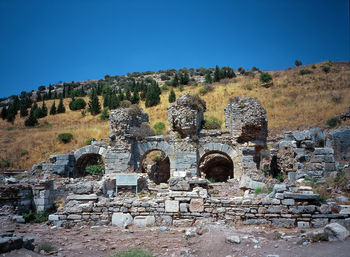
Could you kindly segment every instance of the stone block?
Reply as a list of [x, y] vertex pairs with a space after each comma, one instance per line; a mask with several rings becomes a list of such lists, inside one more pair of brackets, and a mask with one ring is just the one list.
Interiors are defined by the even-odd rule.
[[188, 227], [193, 226], [191, 225], [195, 222], [194, 221], [193, 219], [181, 219], [177, 220], [173, 220], [173, 225], [177, 227]]
[[180, 212], [188, 212], [187, 203], [180, 203]]
[[295, 200], [293, 199], [286, 199], [281, 201], [283, 205], [294, 205], [295, 204]]
[[123, 213], [119, 212], [117, 213], [113, 213], [112, 218], [112, 225], [117, 226], [126, 227], [132, 224], [133, 223], [133, 219], [131, 215], [128, 213]]
[[312, 226], [316, 228], [324, 227], [324, 226], [328, 224], [328, 219], [324, 219], [326, 218], [322, 219], [313, 219], [311, 222]]
[[346, 239], [349, 235], [349, 231], [344, 227], [341, 225], [337, 223], [332, 223], [327, 225], [326, 225], [324, 229], [324, 232], [328, 234], [329, 241], [336, 241], [340, 240], [342, 241]]
[[202, 198], [198, 198], [200, 199], [191, 199], [189, 207], [191, 213], [192, 212], [203, 212], [204, 208], [204, 202]]
[[51, 214], [50, 216], [49, 214], [48, 220], [51, 221], [58, 221], [59, 219], [59, 215]]
[[173, 200], [166, 200], [165, 203], [165, 211], [168, 212], [178, 212], [179, 210], [179, 201]]
[[273, 188], [273, 191], [277, 193], [284, 193], [282, 192], [287, 191], [287, 187], [286, 184], [275, 184]]
[[310, 223], [309, 222], [299, 221], [297, 223], [297, 227], [300, 228], [310, 228]]
[[91, 194], [87, 195], [69, 195], [67, 198], [67, 200], [71, 200], [84, 201], [94, 201], [98, 199], [98, 196], [95, 194]]
[[316, 155], [332, 155], [334, 154], [334, 150], [331, 148], [315, 148], [313, 153]]
[[81, 220], [82, 216], [77, 214], [71, 214], [67, 216], [67, 219], [70, 220]]
[[318, 200], [320, 196], [318, 195], [320, 194], [311, 194], [295, 193], [285, 192], [284, 194], [284, 198], [290, 198], [300, 200]]
[[295, 226], [295, 219], [283, 218], [275, 218], [277, 219], [272, 219], [272, 221], [273, 225], [277, 227], [281, 227], [290, 228]]
[[134, 221], [133, 221], [135, 226], [142, 227], [154, 226], [155, 222], [155, 217], [153, 216], [136, 216], [135, 218], [134, 216]]

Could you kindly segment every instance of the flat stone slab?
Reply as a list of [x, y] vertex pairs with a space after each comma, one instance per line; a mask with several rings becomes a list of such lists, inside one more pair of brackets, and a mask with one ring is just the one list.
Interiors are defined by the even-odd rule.
[[90, 200], [94, 201], [98, 199], [98, 196], [95, 194], [91, 194], [87, 195], [69, 195], [67, 198], [67, 200], [71, 200], [84, 201], [92, 201]]
[[317, 200], [321, 197], [320, 196], [319, 194], [311, 194], [297, 193], [293, 193], [285, 192], [284, 194], [284, 198], [290, 198], [300, 200]]
[[168, 212], [178, 212], [179, 210], [179, 201], [173, 200], [166, 200], [165, 203], [165, 211]]

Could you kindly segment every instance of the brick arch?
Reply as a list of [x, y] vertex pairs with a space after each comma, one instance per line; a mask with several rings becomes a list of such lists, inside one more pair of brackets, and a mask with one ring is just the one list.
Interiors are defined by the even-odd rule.
[[102, 156], [103, 158], [107, 154], [107, 150], [105, 148], [97, 146], [91, 145], [89, 145], [76, 150], [74, 153], [75, 160], [78, 161], [78, 160], [82, 155], [91, 154], [97, 154]]
[[[203, 145], [198, 148], [198, 166], [199, 166], [203, 159], [207, 156], [211, 154], [219, 154], [225, 156], [228, 160], [232, 162], [233, 169], [240, 166], [237, 162], [236, 164], [237, 158], [237, 151], [231, 146], [226, 144], [216, 143], [208, 143]], [[236, 175], [234, 171], [233, 172], [234, 177], [236, 177]], [[198, 169], [198, 173], [199, 175], [199, 171]]]
[[85, 170], [84, 170], [87, 165], [90, 165], [98, 163], [102, 158], [102, 164], [104, 159], [107, 152], [105, 148], [97, 146], [89, 145], [91, 146], [86, 146], [77, 150], [74, 152], [75, 162], [75, 166], [74, 177], [80, 177], [85, 175]]

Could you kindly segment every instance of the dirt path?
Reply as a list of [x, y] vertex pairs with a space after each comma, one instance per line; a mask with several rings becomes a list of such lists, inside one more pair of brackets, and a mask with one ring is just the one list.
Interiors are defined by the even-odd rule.
[[[49, 242], [56, 250], [49, 256], [60, 256], [73, 257], [77, 256], [92, 257], [109, 257], [116, 251], [137, 247], [144, 248], [151, 252], [156, 256], [212, 257], [231, 256], [241, 257], [246, 256], [253, 257], [273, 255], [284, 257], [313, 257], [332, 256], [343, 257], [350, 256], [350, 238], [343, 242], [332, 242], [310, 243], [306, 245], [298, 243], [300, 233], [297, 229], [286, 230], [288, 229], [275, 230], [265, 227], [244, 226], [236, 228], [218, 224], [204, 226], [202, 233], [186, 239], [184, 228], [172, 228], [168, 231], [161, 231], [159, 227], [149, 228], [138, 228], [122, 229], [115, 227], [85, 227], [66, 229], [47, 226], [46, 224], [15, 224], [11, 222], [4, 224], [2, 219], [1, 230], [13, 229], [17, 235], [30, 236], [35, 236], [35, 244], [38, 245], [44, 242]], [[13, 257], [18, 256], [33, 257], [44, 256], [35, 252], [22, 249], [3, 254], [2, 257]], [[237, 234], [241, 240], [240, 244], [225, 242], [226, 236]]]

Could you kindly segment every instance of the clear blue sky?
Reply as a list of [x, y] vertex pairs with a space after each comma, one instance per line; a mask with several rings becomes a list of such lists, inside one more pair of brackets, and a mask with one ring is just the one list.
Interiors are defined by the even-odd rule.
[[256, 66], [262, 69], [282, 69], [293, 66], [295, 59], [300, 59], [305, 64], [320, 62], [329, 59], [333, 61], [349, 61], [349, 0], [343, 0], [230, 0], [166, 1], [70, 0], [0, 0], [0, 77], [1, 97], [35, 89], [39, 86], [60, 81], [66, 82], [102, 78], [105, 74], [120, 75], [128, 72], [188, 67], [211, 67], [228, 65], [235, 69], [241, 66], [248, 68]]

